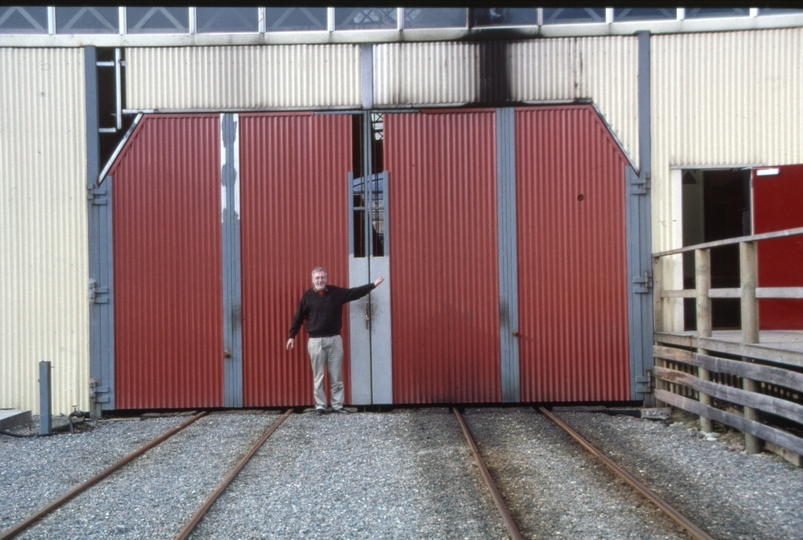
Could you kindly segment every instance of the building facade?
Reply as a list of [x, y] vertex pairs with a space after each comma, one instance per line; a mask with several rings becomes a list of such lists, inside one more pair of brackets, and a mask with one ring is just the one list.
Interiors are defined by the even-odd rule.
[[[348, 386], [354, 404], [549, 401], [648, 401], [651, 340], [650, 253], [683, 246], [687, 176], [803, 163], [803, 52], [803, 13], [756, 10], [485, 10], [229, 8], [116, 8], [0, 7], [0, 212], [3, 227], [0, 281], [0, 407], [38, 409], [38, 361], [52, 361], [54, 410], [304, 405], [309, 371], [300, 357], [291, 365], [278, 348], [307, 273], [327, 246], [340, 246], [325, 257], [339, 283], [360, 284], [379, 272], [389, 276], [387, 298], [350, 309]], [[440, 293], [452, 272], [469, 273], [468, 304]], [[671, 330], [684, 326], [682, 300], [665, 300], [662, 307]], [[318, 209], [301, 195], [323, 188], [334, 206]], [[682, 288], [684, 265], [679, 257], [663, 269]], [[441, 336], [433, 342], [421, 336], [432, 326]], [[303, 244], [326, 229], [321, 245]]]

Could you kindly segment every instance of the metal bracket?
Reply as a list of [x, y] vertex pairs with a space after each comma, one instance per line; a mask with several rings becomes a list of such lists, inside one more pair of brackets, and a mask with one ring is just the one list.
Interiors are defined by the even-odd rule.
[[635, 276], [632, 278], [633, 288], [633, 292], [637, 294], [648, 294], [652, 287], [652, 277], [651, 272], [645, 271], [642, 276]]

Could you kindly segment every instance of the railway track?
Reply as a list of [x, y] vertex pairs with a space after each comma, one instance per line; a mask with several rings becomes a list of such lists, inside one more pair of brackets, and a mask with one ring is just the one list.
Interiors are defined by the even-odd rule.
[[[592, 444], [546, 408], [540, 407], [538, 410], [564, 431], [597, 459], [653, 504], [670, 519], [682, 528], [693, 538], [700, 540], [714, 540], [711, 536], [645, 485], [605, 455]], [[459, 410], [455, 408], [454, 413], [458, 421], [478, 467], [512, 539], [517, 540], [523, 537], [504, 499], [501, 495], [487, 467], [467, 425]]]
[[[55, 511], [73, 499], [112, 475], [119, 470], [154, 448], [161, 444], [209, 413], [202, 411], [176, 427], [171, 429], [119, 460], [109, 467], [77, 486], [31, 515], [5, 531], [0, 532], [0, 540], [10, 540], [33, 526], [47, 515]], [[292, 409], [288, 409], [262, 436], [238, 462], [221, 483], [174, 538], [183, 540], [189, 536], [215, 502], [278, 426], [292, 413]]]

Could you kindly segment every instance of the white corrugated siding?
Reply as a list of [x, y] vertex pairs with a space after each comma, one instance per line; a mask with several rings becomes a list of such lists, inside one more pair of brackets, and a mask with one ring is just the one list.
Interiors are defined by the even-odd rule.
[[[652, 71], [652, 215], [654, 252], [682, 246], [681, 174], [671, 167], [730, 166], [750, 164], [774, 165], [803, 163], [803, 28], [753, 31], [652, 36], [651, 41]], [[664, 275], [674, 275], [676, 289], [682, 285], [680, 258], [675, 256], [678, 262], [667, 262]], [[665, 320], [681, 324], [678, 315], [667, 312]]]
[[[592, 99], [634, 163], [638, 164], [638, 46], [636, 37], [592, 37], [531, 40], [518, 42], [430, 43], [381, 44], [374, 47], [374, 98], [376, 107], [414, 107], [463, 105], [478, 102], [523, 102]], [[491, 77], [497, 79], [494, 84], [483, 87]]]
[[38, 410], [38, 362], [45, 359], [52, 361], [53, 411], [67, 413], [75, 406], [87, 411], [89, 368], [87, 279], [88, 273], [86, 195], [86, 151], [83, 49], [2, 48], [0, 52], [0, 217], [0, 380], [0, 407]]
[[359, 45], [282, 45], [276, 46], [189, 47], [171, 48], [126, 48], [126, 88], [128, 109], [153, 109], [164, 110], [203, 109], [343, 108], [360, 106], [360, 92]]

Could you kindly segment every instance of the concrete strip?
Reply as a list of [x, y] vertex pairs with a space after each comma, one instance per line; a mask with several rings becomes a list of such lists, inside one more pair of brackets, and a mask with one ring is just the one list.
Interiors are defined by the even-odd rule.
[[20, 426], [29, 424], [31, 420], [31, 411], [27, 410], [24, 411], [20, 410], [0, 410], [0, 430], [8, 430]]

